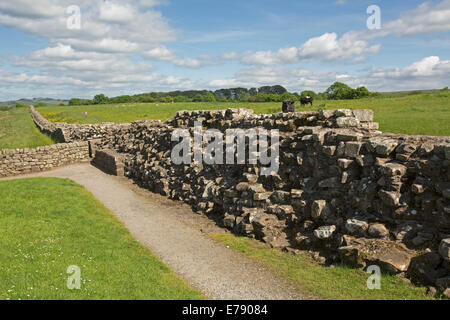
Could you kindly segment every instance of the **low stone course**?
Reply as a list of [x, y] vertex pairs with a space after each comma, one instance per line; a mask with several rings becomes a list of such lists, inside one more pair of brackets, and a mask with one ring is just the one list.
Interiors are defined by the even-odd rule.
[[65, 143], [39, 147], [31, 149], [12, 149], [0, 150], [0, 177], [5, 177], [34, 172], [44, 171], [61, 166], [79, 162], [86, 162], [90, 160], [89, 153], [89, 142], [75, 142], [73, 143]]

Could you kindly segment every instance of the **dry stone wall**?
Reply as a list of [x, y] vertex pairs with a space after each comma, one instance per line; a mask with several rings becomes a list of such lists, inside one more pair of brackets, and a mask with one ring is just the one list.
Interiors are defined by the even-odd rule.
[[[360, 267], [375, 263], [389, 271], [403, 274], [420, 283], [445, 288], [450, 280], [450, 137], [436, 137], [384, 134], [379, 131], [370, 110], [346, 110], [255, 115], [251, 110], [239, 109], [214, 111], [182, 111], [166, 122], [142, 121], [126, 125], [108, 125], [104, 132], [84, 128], [71, 136], [83, 139], [99, 138], [95, 147], [111, 149], [122, 154], [125, 166], [124, 173], [140, 185], [152, 191], [189, 204], [197, 211], [207, 215], [235, 233], [259, 239], [276, 247], [295, 252], [300, 249], [315, 250], [317, 259], [326, 263], [344, 262]], [[174, 130], [182, 128], [192, 131], [195, 121], [201, 121], [203, 129], [212, 128], [224, 132], [228, 129], [264, 128], [280, 130], [280, 166], [277, 174], [266, 177], [260, 175], [261, 166], [247, 163], [240, 165], [207, 165], [203, 163], [193, 163], [189, 165], [175, 165], [171, 159], [171, 151], [178, 142], [171, 140]]]
[[89, 142], [75, 142], [73, 143], [66, 143], [39, 147], [31, 149], [0, 150], [0, 177], [12, 176], [27, 173], [36, 172], [49, 170], [53, 168], [73, 163], [89, 161]]
[[30, 106], [30, 113], [36, 126], [43, 132], [49, 135], [58, 142], [66, 142], [87, 141], [93, 139], [107, 138], [115, 135], [115, 133], [118, 129], [125, 128], [129, 128], [130, 124], [101, 123], [99, 124], [78, 124], [56, 123], [51, 122], [46, 119], [32, 106]]

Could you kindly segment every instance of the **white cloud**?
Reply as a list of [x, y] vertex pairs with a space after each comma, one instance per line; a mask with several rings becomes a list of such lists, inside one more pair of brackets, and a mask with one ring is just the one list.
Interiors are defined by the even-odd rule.
[[383, 26], [384, 32], [395, 34], [401, 36], [410, 36], [420, 34], [427, 34], [450, 30], [450, 0], [445, 0], [434, 5], [430, 2], [425, 2], [415, 9], [404, 14], [398, 19], [388, 23]]
[[266, 85], [280, 84], [293, 91], [313, 90], [319, 92], [323, 91], [336, 81], [341, 81], [353, 87], [366, 86], [372, 91], [389, 91], [423, 89], [433, 89], [448, 86], [450, 82], [450, 60], [441, 60], [436, 56], [430, 56], [402, 68], [387, 69], [381, 68], [375, 71], [367, 70], [362, 74], [351, 74], [347, 72], [315, 72], [302, 68], [295, 69], [280, 67], [253, 67], [244, 69], [237, 72], [232, 78], [224, 79], [217, 79], [209, 82], [208, 85], [213, 88], [218, 88], [239, 86], [248, 87], [258, 87]]
[[[268, 51], [246, 52], [241, 59], [244, 64], [253, 65], [271, 65], [292, 64], [306, 61], [315, 60], [325, 62], [348, 61], [362, 61], [366, 54], [373, 54], [378, 53], [381, 47], [380, 45], [369, 45], [367, 41], [373, 39], [390, 35], [405, 36], [411, 36], [419, 34], [428, 34], [450, 30], [450, 0], [444, 0], [436, 4], [429, 2], [425, 2], [413, 10], [404, 13], [399, 19], [388, 22], [382, 25], [381, 29], [377, 30], [350, 31], [344, 34], [339, 38], [336, 33], [325, 33], [320, 36], [309, 39], [299, 47], [294, 47], [282, 48], [277, 51]], [[334, 4], [343, 5], [348, 1], [337, 0]]]
[[223, 60], [233, 60], [237, 58], [238, 57], [238, 53], [234, 52], [226, 52], [228, 53], [223, 53], [219, 58]]
[[450, 79], [450, 60], [442, 60], [437, 56], [431, 56], [422, 59], [422, 60], [415, 62], [408, 66], [403, 68], [387, 69], [380, 68], [373, 73], [372, 74], [373, 77], [379, 78], [400, 79], [405, 80], [413, 78], [417, 79], [422, 78], [434, 78], [438, 79], [442, 77]]
[[125, 4], [125, 5], [120, 4], [111, 2], [101, 2], [99, 6], [99, 20], [107, 22], [120, 23], [125, 23], [131, 21], [136, 13], [133, 7], [129, 5]]
[[78, 4], [81, 9], [81, 30], [71, 30], [67, 28], [67, 20], [69, 16], [66, 12], [67, 7], [74, 2], [69, 0], [46, 0], [37, 2], [33, 0], [3, 0], [0, 4], [0, 24], [49, 39], [51, 43], [59, 43], [68, 44], [76, 49], [85, 51], [98, 50], [106, 52], [130, 52], [137, 53], [149, 49], [162, 42], [168, 42], [176, 40], [178, 31], [171, 28], [166, 20], [159, 11], [155, 11], [152, 7], [160, 3], [156, 1], [139, 1], [135, 0], [121, 1], [79, 1]]
[[280, 49], [276, 52], [268, 51], [261, 51], [254, 53], [246, 53], [242, 59], [243, 63], [251, 65], [270, 65], [296, 63], [312, 60], [318, 60], [327, 62], [336, 61], [342, 61], [354, 59], [362, 59], [366, 53], [375, 53], [379, 51], [380, 45], [370, 46], [364, 41], [356, 39], [350, 34], [345, 34], [339, 40], [336, 33], [326, 33], [318, 37], [312, 38], [307, 41], [299, 48], [295, 47], [285, 48]]
[[143, 53], [142, 56], [146, 58], [151, 59], [173, 63], [175, 65], [181, 67], [193, 68], [197, 68], [207, 66], [215, 65], [219, 64], [221, 59], [213, 58], [209, 56], [205, 55], [198, 56], [197, 58], [180, 58], [165, 46], [159, 46]]

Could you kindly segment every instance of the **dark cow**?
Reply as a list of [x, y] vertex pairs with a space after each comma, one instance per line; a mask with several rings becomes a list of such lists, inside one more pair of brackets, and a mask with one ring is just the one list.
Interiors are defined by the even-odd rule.
[[307, 96], [305, 97], [300, 99], [300, 102], [302, 106], [309, 104], [312, 106], [313, 106], [313, 98], [309, 96]]
[[284, 102], [283, 100], [282, 111], [284, 113], [290, 113], [295, 112], [295, 102], [291, 100], [285, 100]]

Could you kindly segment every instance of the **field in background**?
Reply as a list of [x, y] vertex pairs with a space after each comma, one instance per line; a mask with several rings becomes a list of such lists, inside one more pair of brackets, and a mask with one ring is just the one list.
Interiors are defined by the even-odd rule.
[[238, 237], [228, 234], [219, 234], [210, 236], [215, 240], [261, 264], [278, 276], [284, 278], [287, 282], [303, 292], [309, 292], [322, 299], [341, 300], [347, 299], [368, 300], [418, 300], [435, 299], [430, 295], [426, 294], [426, 287], [417, 287], [407, 284], [395, 275], [382, 274], [380, 290], [368, 290], [367, 281], [370, 275], [364, 271], [341, 265], [326, 267], [319, 264], [306, 254], [294, 255], [271, 248], [267, 245], [253, 239]]
[[[437, 93], [415, 94], [386, 96], [356, 100], [318, 100], [313, 107], [301, 107], [297, 104], [297, 111], [310, 110], [343, 108], [362, 109], [372, 109], [375, 113], [375, 121], [380, 122], [380, 129], [384, 132], [424, 135], [450, 136], [450, 92], [438, 92]], [[117, 122], [130, 122], [138, 120], [154, 119], [163, 121], [173, 117], [177, 111], [186, 110], [241, 108], [251, 108], [257, 113], [278, 113], [281, 109], [281, 103], [242, 103], [230, 102], [228, 103], [181, 103], [165, 104], [161, 103], [81, 106], [50, 106], [37, 108], [40, 113], [51, 121], [57, 122], [80, 123]], [[0, 149], [30, 148], [54, 143], [51, 138], [39, 132], [32, 121], [27, 108], [13, 108], [7, 111], [0, 111]], [[88, 112], [87, 116], [82, 115], [84, 111]]]
[[[380, 123], [380, 130], [384, 132], [419, 135], [450, 136], [450, 93], [446, 92], [423, 94], [413, 94], [402, 96], [387, 96], [354, 100], [318, 100], [313, 107], [301, 107], [297, 104], [297, 111], [310, 110], [346, 108], [357, 109], [372, 109], [375, 113], [375, 121]], [[268, 103], [244, 103], [230, 102], [228, 103], [179, 103], [167, 104], [161, 103], [79, 106], [63, 106], [41, 107], [37, 109], [45, 117], [51, 121], [58, 122], [78, 123], [121, 122], [131, 122], [137, 120], [153, 119], [164, 121], [174, 116], [175, 112], [182, 110], [193, 110], [239, 108], [247, 108], [252, 109], [257, 113], [276, 113], [281, 111], [281, 103], [272, 102]], [[84, 116], [83, 111], [87, 111], [88, 115]]]
[[[82, 187], [67, 179], [38, 178], [9, 181], [0, 181], [0, 253], [0, 300], [51, 299], [156, 299], [203, 299], [201, 295], [192, 289], [154, 256], [149, 250], [138, 243], [117, 219]], [[66, 285], [68, 277], [67, 267], [75, 265], [81, 268], [81, 290], [69, 290]]]
[[13, 108], [7, 111], [0, 111], [0, 149], [33, 148], [39, 146], [54, 144], [54, 142], [50, 137], [40, 132], [33, 122], [28, 110], [28, 108]]

